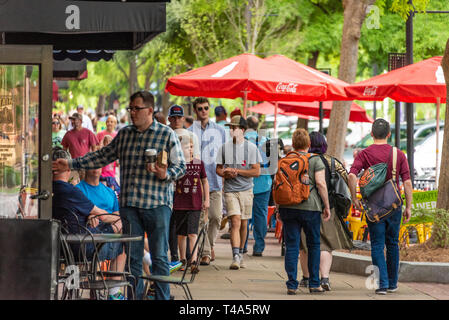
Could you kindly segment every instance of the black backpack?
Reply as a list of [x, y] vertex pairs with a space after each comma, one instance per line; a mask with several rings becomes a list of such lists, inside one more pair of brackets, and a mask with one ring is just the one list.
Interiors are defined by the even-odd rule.
[[337, 161], [344, 167], [338, 159], [331, 157], [331, 167], [328, 162], [323, 155], [320, 155], [321, 158], [326, 167], [325, 176], [328, 190], [329, 204], [331, 209], [334, 208], [337, 215], [339, 215], [343, 220], [347, 217], [352, 202], [351, 199], [351, 194], [348, 186], [343, 178], [340, 173], [336, 170], [335, 165], [335, 161]]

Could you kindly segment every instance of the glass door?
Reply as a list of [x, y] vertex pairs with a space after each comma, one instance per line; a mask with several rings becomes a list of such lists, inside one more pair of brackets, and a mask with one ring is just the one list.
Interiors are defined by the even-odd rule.
[[31, 198], [38, 194], [39, 188], [38, 184], [39, 178], [39, 66], [27, 65], [0, 65], [0, 204], [0, 216], [7, 218], [38, 218], [38, 212], [37, 199]]
[[52, 106], [51, 101], [52, 69], [52, 51], [50, 46], [0, 46], [0, 218], [35, 219], [40, 218], [51, 219], [51, 112]]

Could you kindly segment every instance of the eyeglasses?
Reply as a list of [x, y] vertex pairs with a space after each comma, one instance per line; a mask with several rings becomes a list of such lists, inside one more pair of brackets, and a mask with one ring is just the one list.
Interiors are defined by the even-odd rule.
[[129, 112], [133, 112], [140, 111], [140, 110], [150, 108], [148, 107], [142, 107], [134, 106], [130, 106], [125, 109]]
[[52, 124], [59, 124], [59, 122], [55, 121], [56, 122], [52, 122]]
[[209, 108], [207, 105], [206, 107], [202, 108], [204, 107], [199, 107], [198, 106], [197, 111], [202, 112], [204, 108], [205, 111], [208, 111], [209, 109]]

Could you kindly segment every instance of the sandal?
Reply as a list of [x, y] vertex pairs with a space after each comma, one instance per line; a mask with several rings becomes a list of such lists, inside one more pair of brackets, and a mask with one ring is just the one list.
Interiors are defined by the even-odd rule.
[[192, 275], [194, 273], [198, 273], [199, 271], [199, 267], [198, 267], [196, 262], [192, 262], [190, 266], [191, 267], [191, 271]]

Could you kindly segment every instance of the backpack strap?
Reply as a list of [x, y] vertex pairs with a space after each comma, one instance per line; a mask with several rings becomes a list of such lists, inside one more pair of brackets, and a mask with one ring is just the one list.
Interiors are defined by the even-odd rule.
[[396, 182], [397, 176], [397, 169], [396, 171], [397, 163], [397, 148], [395, 147], [394, 146], [392, 152], [393, 150], [392, 161], [393, 161], [392, 166], [392, 178], [394, 182]]

